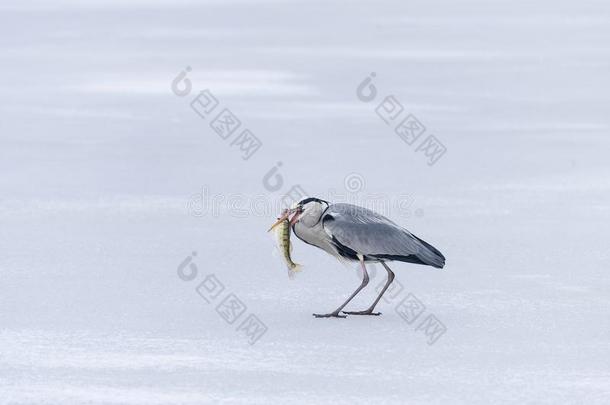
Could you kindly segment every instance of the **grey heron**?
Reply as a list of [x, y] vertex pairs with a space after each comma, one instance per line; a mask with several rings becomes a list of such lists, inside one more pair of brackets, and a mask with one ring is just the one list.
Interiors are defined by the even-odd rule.
[[[439, 250], [382, 215], [365, 208], [345, 203], [332, 204], [319, 198], [312, 197], [301, 200], [285, 211], [272, 227], [288, 219], [295, 235], [304, 242], [321, 249], [342, 261], [360, 262], [363, 274], [362, 283], [348, 298], [345, 302], [334, 311], [327, 314], [312, 314], [319, 319], [331, 317], [344, 318], [348, 315], [381, 315], [373, 310], [396, 276], [386, 263], [390, 261], [399, 261], [444, 268], [445, 258]], [[389, 275], [386, 284], [370, 307], [362, 311], [343, 311], [343, 308], [370, 282], [365, 263], [381, 263]]]

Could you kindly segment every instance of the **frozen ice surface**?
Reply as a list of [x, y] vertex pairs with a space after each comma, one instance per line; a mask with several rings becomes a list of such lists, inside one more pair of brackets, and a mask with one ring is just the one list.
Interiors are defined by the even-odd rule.
[[[213, 1], [51, 1], [8, 1], [0, 5], [0, 309], [0, 404], [199, 404], [203, 403], [370, 404], [609, 403], [610, 397], [610, 287], [608, 243], [610, 236], [610, 116], [610, 7], [606, 1], [465, 2]], [[379, 307], [381, 318], [313, 319], [311, 313], [334, 310], [359, 283], [355, 268], [342, 266], [322, 252], [296, 241], [294, 257], [305, 269], [291, 282], [266, 230], [278, 213], [277, 202], [296, 183], [314, 196], [345, 198], [347, 175], [354, 173], [361, 200], [406, 201], [407, 206], [392, 206], [385, 214], [439, 248], [448, 259], [444, 271], [401, 263], [391, 264], [403, 289]], [[208, 88], [264, 145], [247, 161], [231, 139], [223, 140], [189, 105], [194, 95]], [[422, 123], [448, 150], [432, 167], [415, 143], [409, 146], [374, 112], [381, 99], [391, 94]], [[348, 307], [363, 310], [373, 299], [384, 270], [374, 267], [371, 286]], [[188, 65], [192, 91], [188, 98], [173, 95], [170, 82]], [[253, 313], [267, 330], [253, 346], [240, 324]], [[399, 305], [410, 293], [425, 307], [417, 319], [400, 317]], [[377, 97], [369, 104], [356, 98], [356, 88], [373, 71]], [[433, 314], [447, 330], [433, 345], [420, 325]], [[262, 179], [277, 163], [284, 182], [276, 192], [265, 189]], [[218, 304], [231, 295], [240, 316], [235, 320]], [[176, 271], [182, 263], [186, 272], [197, 270], [193, 280], [182, 281]], [[202, 189], [210, 199], [202, 205]]]

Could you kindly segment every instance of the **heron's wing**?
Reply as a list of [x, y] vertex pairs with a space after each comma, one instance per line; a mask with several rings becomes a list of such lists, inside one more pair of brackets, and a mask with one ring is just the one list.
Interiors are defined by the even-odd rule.
[[361, 254], [372, 258], [403, 261], [429, 265], [436, 267], [444, 267], [445, 257], [435, 248], [385, 217], [370, 210], [349, 204], [333, 204], [326, 212], [323, 218], [323, 225], [325, 230], [339, 249], [350, 251], [354, 254]]

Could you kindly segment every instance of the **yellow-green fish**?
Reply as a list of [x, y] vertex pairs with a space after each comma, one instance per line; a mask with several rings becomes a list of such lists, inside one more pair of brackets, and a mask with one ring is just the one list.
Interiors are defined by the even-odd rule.
[[296, 263], [294, 263], [291, 257], [292, 246], [290, 241], [291, 229], [290, 222], [287, 217], [277, 222], [270, 230], [275, 228], [278, 245], [281, 253], [287, 266], [289, 279], [293, 279], [295, 274], [301, 270], [302, 266]]

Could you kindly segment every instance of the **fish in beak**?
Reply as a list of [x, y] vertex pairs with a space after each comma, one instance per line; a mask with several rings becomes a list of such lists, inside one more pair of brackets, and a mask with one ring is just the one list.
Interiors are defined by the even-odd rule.
[[[289, 219], [291, 227], [297, 222], [299, 218], [302, 213], [302, 209], [298, 207], [291, 209], [285, 209], [280, 216], [276, 222], [269, 228], [268, 233], [274, 229], [284, 221]], [[294, 214], [291, 219], [289, 216]]]

